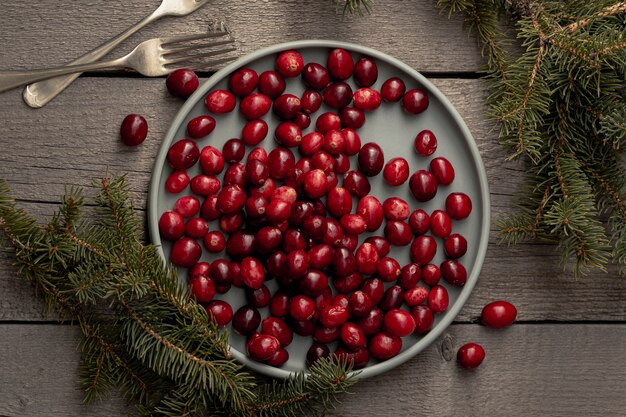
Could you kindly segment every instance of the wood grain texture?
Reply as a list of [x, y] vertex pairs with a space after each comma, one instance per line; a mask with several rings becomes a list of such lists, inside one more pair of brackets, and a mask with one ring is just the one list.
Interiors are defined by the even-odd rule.
[[[623, 337], [626, 325], [516, 325], [502, 331], [493, 331], [477, 325], [454, 325], [424, 352], [394, 370], [359, 383], [352, 390], [352, 394], [343, 397], [343, 404], [329, 414], [343, 417], [394, 416], [458, 416], [471, 417], [494, 416], [539, 416], [562, 417], [623, 416], [626, 409], [626, 370], [623, 366]], [[79, 362], [75, 339], [76, 328], [52, 325], [0, 325], [0, 363], [4, 364], [0, 385], [0, 415], [9, 417], [90, 416], [114, 416], [123, 414], [123, 402], [117, 398], [87, 407], [82, 404], [82, 396], [76, 374]], [[479, 342], [486, 348], [487, 356], [480, 368], [470, 371], [459, 368], [455, 362], [456, 349], [470, 341]]]
[[[439, 12], [432, 1], [414, 1], [378, 0], [373, 14], [361, 18], [353, 17], [343, 18], [336, 14], [330, 0], [301, 1], [297, 0], [214, 0], [193, 14], [183, 18], [165, 18], [145, 28], [114, 51], [112, 56], [121, 56], [142, 40], [176, 34], [204, 31], [210, 23], [216, 20], [224, 21], [233, 32], [241, 55], [272, 44], [304, 39], [331, 39], [359, 43], [389, 53], [422, 71], [476, 71], [482, 62], [475, 37], [468, 37], [459, 18], [448, 20], [447, 15]], [[141, 19], [160, 3], [156, 0], [93, 0], [77, 2], [70, 0], [38, 0], [35, 6], [26, 10], [22, 2], [3, 2], [0, 18], [0, 38], [6, 47], [0, 48], [0, 69], [30, 69], [64, 64], [92, 49]]]

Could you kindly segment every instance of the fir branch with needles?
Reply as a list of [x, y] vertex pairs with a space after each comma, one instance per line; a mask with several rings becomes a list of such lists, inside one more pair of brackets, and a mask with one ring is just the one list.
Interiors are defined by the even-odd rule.
[[48, 307], [60, 320], [77, 322], [81, 330], [79, 345], [82, 352], [80, 378], [84, 387], [86, 401], [103, 400], [113, 390], [118, 390], [134, 407], [133, 414], [140, 416], [164, 415], [169, 416], [205, 415], [252, 416], [289, 416], [318, 415], [337, 404], [339, 395], [346, 392], [355, 381], [350, 363], [334, 356], [320, 361], [310, 368], [308, 378], [302, 373], [284, 381], [263, 385], [231, 358], [227, 332], [210, 319], [204, 308], [189, 296], [187, 288], [180, 282], [174, 269], [164, 263], [155, 247], [142, 242], [141, 223], [130, 201], [126, 181], [122, 177], [113, 179], [105, 178], [97, 184], [101, 191], [92, 201], [96, 211], [88, 216], [84, 212], [86, 199], [78, 189], [69, 189], [58, 211], [46, 225], [40, 225], [16, 205], [5, 182], [0, 180], [0, 232], [14, 253], [19, 274], [32, 282]]

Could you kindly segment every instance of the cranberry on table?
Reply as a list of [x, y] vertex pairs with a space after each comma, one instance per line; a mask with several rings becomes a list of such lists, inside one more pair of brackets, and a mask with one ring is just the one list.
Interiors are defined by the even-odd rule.
[[265, 274], [264, 270], [263, 265], [259, 260], [253, 257], [245, 257], [241, 262], [241, 274], [244, 284], [248, 287], [253, 289], [257, 289], [261, 287], [265, 278]]
[[248, 354], [253, 360], [262, 361], [269, 359], [272, 356], [279, 350], [280, 344], [275, 336], [261, 334], [261, 335], [249, 339], [246, 345]]
[[358, 163], [360, 171], [367, 176], [374, 176], [379, 174], [383, 168], [384, 162], [384, 154], [381, 148], [375, 143], [371, 142], [363, 145], [358, 154]]
[[324, 135], [327, 131], [335, 129], [336, 130], [341, 128], [341, 121], [339, 115], [335, 113], [331, 112], [326, 112], [317, 117], [315, 126], [315, 130]]
[[341, 109], [345, 107], [350, 104], [353, 99], [353, 92], [350, 86], [347, 83], [339, 81], [341, 82], [336, 82], [329, 85], [324, 89], [323, 96], [324, 103], [330, 107], [336, 109]]
[[315, 330], [313, 335], [313, 339], [315, 342], [326, 343], [330, 343], [338, 339], [340, 332], [339, 333], [340, 327], [334, 327], [330, 328], [321, 326], [317, 326]]
[[259, 93], [254, 93], [247, 96], [242, 99], [239, 107], [241, 114], [248, 120], [252, 120], [259, 119], [266, 114], [270, 110], [271, 106], [271, 101], [269, 97], [263, 94]]
[[436, 210], [431, 213], [430, 218], [430, 228], [432, 232], [436, 237], [443, 238], [447, 237], [451, 233], [452, 229], [452, 222], [450, 218], [446, 212], [441, 210]]
[[438, 184], [446, 186], [452, 183], [455, 177], [455, 173], [454, 169], [452, 165], [446, 158], [442, 157], [438, 157], [431, 160], [430, 165], [430, 172], [434, 175], [437, 180]]
[[217, 207], [217, 195], [211, 195], [206, 198], [201, 207], [200, 216], [206, 220], [210, 221], [218, 219], [220, 215], [220, 212]]
[[259, 81], [259, 77], [256, 71], [248, 68], [241, 68], [232, 74], [229, 78], [228, 84], [231, 92], [237, 96], [242, 97], [251, 94], [255, 89]]
[[436, 285], [430, 290], [427, 301], [430, 308], [434, 313], [441, 313], [445, 311], [448, 307], [449, 303], [449, 297], [448, 292], [446, 288], [440, 285]]
[[220, 300], [214, 300], [204, 307], [208, 315], [213, 318], [218, 326], [224, 326], [228, 324], [232, 320], [233, 314], [232, 307], [227, 302]]
[[415, 199], [422, 203], [430, 200], [436, 195], [438, 186], [436, 178], [428, 171], [424, 170], [419, 170], [410, 177], [409, 184], [410, 190]]
[[252, 159], [254, 160], [249, 160], [246, 164], [246, 177], [247, 183], [251, 185], [258, 186], [262, 185], [269, 177], [269, 168], [267, 163], [261, 161], [256, 159]]
[[199, 86], [199, 81], [197, 76], [193, 70], [186, 68], [183, 68], [172, 71], [166, 78], [166, 86], [168, 90], [172, 95], [185, 98], [190, 96]]
[[305, 135], [304, 135], [299, 145], [300, 152], [305, 156], [311, 156], [323, 148], [324, 140], [324, 135], [318, 132], [311, 132]]
[[[238, 309], [234, 314], [232, 320], [233, 329], [238, 333], [245, 336], [251, 333], [257, 329], [261, 322], [261, 316], [258, 310], [254, 306], [245, 305]], [[278, 341], [275, 342], [279, 345]]]
[[432, 131], [428, 130], [423, 130], [418, 133], [415, 139], [414, 144], [415, 149], [418, 154], [424, 156], [430, 156], [436, 151], [437, 147], [437, 140], [435, 135]]
[[381, 105], [382, 99], [381, 94], [377, 91], [373, 89], [369, 88], [360, 88], [354, 92], [352, 99], [354, 103], [354, 107], [361, 110], [370, 112], [375, 110]]
[[466, 253], [467, 249], [467, 241], [462, 235], [458, 234], [452, 234], [445, 238], [444, 243], [444, 250], [447, 256], [454, 259], [462, 257]]
[[330, 354], [330, 350], [327, 345], [319, 342], [314, 342], [307, 351], [306, 358], [307, 365], [312, 366], [317, 360], [328, 357]]
[[148, 125], [146, 120], [143, 116], [136, 114], [128, 114], [123, 120], [120, 129], [120, 136], [123, 143], [129, 146], [135, 146], [141, 144], [146, 139], [148, 131]]
[[363, 111], [355, 107], [344, 107], [340, 112], [340, 117], [341, 125], [346, 128], [354, 129], [358, 129], [362, 127], [365, 123], [366, 119], [365, 115]]
[[273, 107], [273, 112], [282, 119], [287, 120], [293, 119], [302, 109], [302, 103], [299, 97], [292, 94], [283, 94], [278, 97], [274, 99]]
[[472, 208], [472, 203], [470, 198], [467, 194], [460, 192], [449, 194], [446, 199], [445, 204], [447, 214], [453, 219], [457, 220], [461, 220], [467, 218], [471, 212]]
[[207, 108], [211, 113], [216, 114], [222, 114], [230, 112], [234, 109], [236, 105], [236, 101], [235, 97], [231, 92], [224, 90], [215, 90], [208, 94], [205, 100], [205, 104]]
[[186, 132], [191, 138], [196, 139], [200, 139], [210, 134], [214, 130], [216, 126], [216, 122], [214, 118], [210, 116], [206, 115], [202, 115], [191, 119], [187, 124]]
[[301, 112], [295, 116], [293, 120], [296, 125], [302, 129], [305, 129], [309, 127], [311, 123], [311, 119], [309, 115], [307, 113]]
[[506, 327], [512, 324], [516, 318], [517, 314], [517, 310], [514, 305], [506, 301], [501, 300], [499, 301], [495, 301], [488, 304], [482, 309], [481, 317], [482, 323], [491, 328], [498, 329]]
[[361, 87], [369, 87], [373, 85], [376, 81], [378, 77], [378, 69], [376, 64], [374, 60], [367, 57], [363, 57], [355, 64], [354, 71], [354, 78], [357, 85]]
[[207, 303], [211, 301], [215, 295], [215, 286], [212, 280], [208, 277], [204, 275], [199, 275], [201, 276], [194, 277], [189, 280], [189, 284], [191, 293], [199, 303]]
[[429, 104], [429, 99], [427, 94], [425, 91], [418, 89], [414, 89], [406, 92], [402, 99], [402, 105], [405, 111], [412, 114], [417, 114], [421, 113], [426, 110]]
[[234, 275], [232, 266], [231, 262], [225, 259], [218, 259], [210, 264], [209, 275], [213, 280], [217, 286], [226, 286], [232, 284]]
[[274, 294], [270, 300], [269, 310], [272, 315], [278, 317], [285, 317], [288, 313], [289, 299], [288, 295], [284, 292], [278, 289]]
[[306, 195], [310, 198], [315, 199], [319, 198], [325, 195], [328, 189], [328, 183], [326, 174], [320, 169], [315, 169], [305, 174], [304, 179], [304, 191]]
[[400, 78], [394, 77], [389, 79], [384, 82], [381, 88], [381, 95], [384, 101], [389, 102], [397, 102], [404, 96], [406, 89], [404, 82]]
[[218, 253], [225, 249], [225, 239], [223, 234], [219, 231], [209, 231], [204, 237], [203, 241], [205, 247], [209, 253]]
[[221, 152], [217, 149], [211, 146], [206, 146], [201, 150], [199, 159], [201, 168], [203, 172], [207, 175], [216, 175], [222, 172], [225, 162]]
[[387, 360], [397, 355], [400, 351], [402, 347], [402, 341], [400, 337], [396, 336], [392, 336], [382, 332], [373, 336], [370, 340], [368, 348], [371, 357], [378, 360]]
[[186, 218], [195, 216], [199, 212], [200, 208], [200, 204], [198, 199], [192, 196], [183, 196], [176, 201], [174, 205], [174, 210], [182, 216]]
[[199, 262], [191, 268], [188, 270], [189, 279], [203, 275], [207, 276], [209, 275], [210, 263], [206, 262]]
[[276, 71], [284, 77], [289, 78], [298, 76], [303, 71], [304, 67], [304, 62], [302, 56], [297, 51], [293, 50], [289, 50], [283, 52], [279, 54], [275, 62]]
[[359, 235], [365, 232], [367, 227], [367, 224], [364, 218], [360, 214], [347, 214], [341, 217], [340, 221], [341, 225], [347, 235]]
[[431, 330], [432, 326], [434, 322], [434, 316], [433, 312], [429, 306], [425, 305], [415, 305], [411, 310], [411, 314], [416, 324], [415, 333], [418, 334], [424, 334]]
[[408, 179], [410, 171], [408, 162], [403, 158], [397, 157], [390, 160], [385, 164], [383, 172], [383, 176], [388, 185], [394, 186], [398, 186], [404, 183]]
[[[357, 205], [356, 213], [362, 216], [365, 221], [367, 231], [375, 231], [380, 227], [384, 219], [384, 213], [383, 206], [377, 198], [370, 195], [366, 195], [360, 199]], [[344, 183], [347, 181], [344, 178]], [[369, 183], [367, 183], [368, 187]]]
[[174, 265], [187, 268], [191, 267], [198, 262], [202, 254], [202, 250], [199, 244], [193, 239], [187, 237], [183, 237], [174, 242], [171, 249], [170, 258]]
[[190, 237], [197, 239], [201, 239], [208, 233], [209, 227], [207, 223], [204, 219], [200, 218], [193, 218], [189, 219], [185, 225], [185, 234]]
[[468, 343], [459, 348], [457, 355], [457, 360], [460, 365], [464, 368], [470, 369], [478, 367], [483, 361], [485, 357], [485, 353], [484, 349], [481, 345], [474, 343]]
[[341, 154], [344, 150], [345, 144], [345, 136], [341, 131], [337, 130], [331, 130], [325, 133], [324, 138], [323, 146], [324, 150], [334, 156]]
[[402, 289], [407, 290], [412, 288], [416, 286], [419, 282], [421, 278], [421, 270], [419, 265], [415, 263], [410, 263], [403, 266], [400, 270], [400, 274], [398, 278], [397, 283]]
[[392, 309], [386, 312], [384, 316], [383, 323], [384, 330], [388, 335], [393, 336], [404, 337], [409, 335], [415, 331], [415, 321], [409, 312], [398, 308]]
[[256, 147], [248, 153], [247, 161], [254, 159], [257, 159], [263, 162], [267, 162], [268, 154], [267, 156], [267, 151], [262, 147]]
[[418, 264], [423, 265], [428, 264], [434, 257], [436, 253], [437, 249], [437, 243], [433, 237], [427, 235], [423, 235], [415, 238], [412, 243], [410, 250], [410, 254], [412, 261]]
[[222, 154], [225, 160], [230, 163], [235, 163], [241, 161], [245, 155], [245, 143], [241, 139], [233, 138], [225, 142], [222, 148]]
[[337, 187], [329, 190], [326, 202], [328, 211], [332, 215], [336, 217], [340, 217], [351, 212], [352, 210], [352, 198], [348, 190], [342, 187]]
[[285, 81], [281, 75], [275, 71], [269, 70], [260, 74], [259, 78], [258, 87], [260, 92], [264, 94], [273, 99], [277, 97], [283, 93], [286, 87]]
[[359, 318], [368, 315], [371, 310], [373, 306], [371, 299], [365, 292], [358, 290], [353, 292], [349, 299], [349, 303], [348, 308], [350, 313], [352, 317]]
[[246, 123], [242, 129], [241, 139], [245, 144], [250, 146], [254, 146], [258, 144], [264, 140], [268, 133], [269, 129], [267, 123], [263, 120], [253, 120]]
[[240, 230], [243, 226], [245, 219], [242, 212], [240, 211], [235, 213], [229, 214], [223, 214], [219, 217], [218, 222], [219, 228], [225, 233], [233, 233], [236, 231]]
[[175, 142], [169, 149], [167, 155], [168, 164], [178, 170], [182, 170], [190, 168], [196, 163], [199, 158], [200, 154], [199, 148], [193, 140], [189, 139], [185, 139]]
[[169, 210], [162, 214], [159, 220], [159, 231], [162, 238], [170, 241], [174, 241], [180, 238], [183, 234], [185, 229], [183, 216], [176, 212], [177, 211]]

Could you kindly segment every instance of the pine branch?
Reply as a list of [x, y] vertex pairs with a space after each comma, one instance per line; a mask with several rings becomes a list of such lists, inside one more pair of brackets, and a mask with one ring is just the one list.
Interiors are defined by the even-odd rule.
[[589, 25], [592, 22], [598, 19], [606, 17], [618, 15], [626, 12], [626, 2], [620, 2], [608, 7], [593, 15], [567, 25], [564, 29], [571, 34], [575, 32], [582, 27]]
[[357, 14], [363, 17], [364, 12], [369, 14], [372, 10], [373, 4], [373, 0], [332, 0], [335, 5], [337, 14], [341, 11], [341, 13], [345, 16], [349, 14]]

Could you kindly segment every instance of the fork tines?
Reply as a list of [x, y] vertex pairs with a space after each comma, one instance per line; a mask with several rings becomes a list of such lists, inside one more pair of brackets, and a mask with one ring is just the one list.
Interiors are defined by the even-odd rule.
[[[216, 31], [197, 34], [180, 36], [176, 37], [162, 38], [162, 44], [164, 60], [164, 65], [169, 66], [177, 63], [179, 68], [184, 62], [184, 66], [195, 70], [206, 69], [215, 69], [217, 65], [229, 62], [235, 60], [238, 56], [222, 56], [237, 51], [235, 47], [225, 47], [223, 46], [235, 44], [230, 32], [222, 31]], [[218, 57], [220, 58], [207, 60], [201, 58], [211, 58]]]

